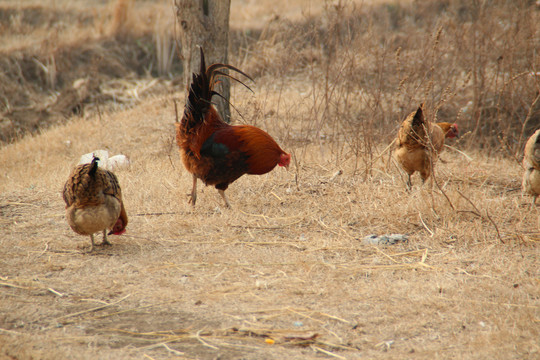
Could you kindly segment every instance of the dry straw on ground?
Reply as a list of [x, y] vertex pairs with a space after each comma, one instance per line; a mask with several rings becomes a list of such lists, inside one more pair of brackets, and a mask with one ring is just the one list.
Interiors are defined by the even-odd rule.
[[[202, 187], [195, 209], [187, 203], [192, 177], [184, 171], [173, 141], [174, 101], [184, 98], [180, 87], [161, 81], [172, 92], [158, 91], [134, 100], [127, 106], [105, 107], [0, 148], [0, 357], [47, 359], [158, 359], [455, 358], [535, 358], [538, 354], [540, 296], [538, 243], [540, 236], [538, 209], [528, 210], [529, 199], [520, 194], [521, 169], [510, 141], [485, 140], [492, 145], [488, 150], [469, 145], [472, 133], [449, 145], [435, 169], [436, 184], [421, 185], [415, 176], [413, 191], [406, 191], [405, 177], [391, 157], [391, 142], [400, 119], [425, 94], [412, 96], [412, 89], [394, 102], [373, 77], [356, 86], [353, 77], [332, 69], [357, 73], [367, 62], [361, 55], [348, 65], [320, 57], [296, 73], [277, 77], [271, 68], [258, 74], [253, 93], [234, 86], [231, 100], [240, 112], [235, 121], [254, 124], [267, 130], [295, 157], [289, 172], [281, 168], [263, 176], [244, 176], [228, 188], [232, 209], [225, 209], [215, 188]], [[130, 218], [127, 234], [109, 239], [114, 244], [87, 255], [88, 238], [74, 234], [65, 221], [61, 187], [81, 154], [97, 149], [129, 155], [132, 167], [117, 172]], [[362, 244], [361, 239], [368, 234], [409, 233], [409, 242], [383, 247]], [[427, 93], [435, 96], [428, 108], [433, 119], [438, 104], [456, 113], [460, 110], [432, 93], [434, 84]], [[250, 55], [237, 55], [238, 62], [257, 71], [259, 65]], [[467, 97], [459, 92], [460, 81], [451, 100], [460, 104]], [[404, 68], [418, 62], [401, 54], [399, 64]], [[463, 132], [474, 131], [474, 122], [464, 122]], [[329, 16], [331, 10], [320, 8], [313, 16]], [[353, 53], [334, 44], [344, 59]], [[522, 106], [529, 106], [535, 96], [524, 99]], [[248, 44], [256, 53], [258, 43]]]

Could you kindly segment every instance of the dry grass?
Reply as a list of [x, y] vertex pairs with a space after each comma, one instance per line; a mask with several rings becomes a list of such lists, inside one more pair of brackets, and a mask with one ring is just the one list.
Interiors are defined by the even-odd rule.
[[[407, 193], [400, 171], [382, 155], [367, 181], [354, 173], [353, 156], [337, 165], [329, 145], [298, 144], [293, 140], [283, 146], [297, 154], [298, 166], [289, 172], [280, 169], [262, 177], [243, 177], [228, 190], [234, 210], [224, 210], [216, 190], [205, 187], [194, 210], [186, 202], [191, 178], [183, 169], [171, 140], [174, 117], [172, 99], [183, 97], [177, 94], [153, 99], [133, 109], [70, 123], [4, 148], [0, 154], [2, 165], [2, 225], [1, 290], [3, 354], [23, 358], [145, 358], [183, 357], [190, 358], [305, 358], [326, 357], [431, 358], [442, 357], [523, 358], [538, 353], [539, 270], [537, 211], [529, 212], [519, 190], [520, 167], [512, 160], [471, 153], [472, 162], [448, 150], [437, 170], [439, 181], [456, 210], [452, 210], [442, 193], [426, 186]], [[82, 253], [89, 239], [75, 235], [64, 221], [60, 188], [79, 154], [100, 148], [131, 156], [132, 168], [118, 172], [131, 219], [127, 235], [113, 238], [113, 246], [89, 255]], [[411, 241], [405, 244], [381, 248], [365, 245], [359, 239], [371, 233], [409, 233]], [[233, 95], [241, 112], [247, 114], [254, 103], [275, 104], [277, 94], [256, 88], [256, 97], [243, 97], [243, 89]], [[267, 117], [264, 126], [279, 138], [284, 129]], [[297, 119], [286, 115], [280, 120], [293, 124]], [[32, 336], [34, 346], [25, 345]], [[490, 219], [497, 224], [501, 239]], [[344, 174], [332, 177], [340, 168]]]
[[[313, 61], [296, 73], [276, 77], [272, 64], [258, 73], [253, 95], [239, 86], [232, 88], [232, 103], [240, 110], [234, 121], [252, 123], [270, 132], [295, 158], [289, 173], [280, 168], [265, 176], [242, 177], [227, 190], [233, 209], [225, 210], [215, 188], [202, 187], [195, 209], [186, 202], [192, 179], [182, 167], [173, 139], [174, 101], [184, 96], [176, 90], [150, 93], [147, 98], [133, 100], [130, 107], [105, 108], [0, 148], [0, 358], [41, 359], [177, 359], [448, 358], [522, 359], [538, 357], [540, 309], [539, 214], [520, 193], [521, 166], [499, 146], [485, 151], [468, 145], [469, 137], [451, 145], [465, 154], [447, 148], [435, 170], [438, 185], [420, 187], [416, 176], [412, 192], [406, 192], [405, 177], [393, 161], [388, 147], [401, 114], [409, 112], [416, 99], [397, 98], [404, 109], [389, 107], [392, 91], [363, 81], [362, 88], [354, 86], [355, 72], [370, 63], [364, 59], [351, 65], [341, 74], [332, 70], [343, 65], [336, 58], [323, 67]], [[130, 156], [131, 168], [117, 171], [130, 219], [126, 235], [111, 238], [113, 245], [86, 255], [89, 239], [72, 232], [65, 221], [61, 187], [80, 155], [98, 148]], [[361, 243], [366, 234], [409, 233], [409, 242], [382, 248]], [[238, 61], [255, 70], [259, 64], [239, 52]], [[245, 1], [245, 15], [262, 11]], [[132, 97], [125, 87], [114, 96]], [[322, 7], [312, 14], [330, 14]], [[432, 101], [432, 118], [439, 100]], [[401, 66], [416, 64], [410, 57]], [[379, 105], [374, 106], [377, 92], [381, 93]], [[351, 55], [338, 45], [340, 54]]]

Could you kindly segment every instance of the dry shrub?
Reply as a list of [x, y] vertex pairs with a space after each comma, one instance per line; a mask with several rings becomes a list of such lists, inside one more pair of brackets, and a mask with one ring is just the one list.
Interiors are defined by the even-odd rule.
[[321, 16], [308, 17], [296, 22], [274, 17], [261, 32], [246, 30], [233, 36], [244, 70], [256, 76], [299, 75], [313, 86], [313, 118], [316, 136], [324, 134], [343, 141], [370, 157], [373, 138], [392, 140], [398, 122], [421, 102], [427, 103], [430, 120], [457, 122], [463, 135], [462, 145], [499, 151], [502, 145], [514, 155], [520, 153], [524, 138], [531, 133], [540, 121], [540, 108], [538, 101], [540, 86], [538, 47], [540, 12], [532, 1], [453, 2], [432, 1], [362, 5], [349, 1], [327, 2]]
[[110, 34], [114, 37], [123, 38], [130, 32], [131, 18], [132, 0], [117, 0], [114, 6], [113, 17], [111, 23]]
[[[294, 76], [311, 85], [313, 91], [304, 98], [313, 104], [307, 108], [312, 122], [304, 133], [312, 141], [338, 139], [336, 151], [344, 144], [352, 145], [360, 163], [370, 164], [374, 139], [390, 141], [400, 120], [421, 102], [426, 102], [431, 120], [458, 122], [464, 135], [460, 146], [480, 147], [495, 151], [504, 149], [514, 156], [520, 153], [524, 140], [540, 122], [538, 95], [540, 88], [539, 62], [537, 54], [540, 16], [537, 5], [530, 1], [434, 1], [388, 3], [376, 2], [369, 4], [341, 0], [325, 2], [321, 9], [291, 18], [274, 14], [263, 28], [235, 28], [231, 37], [233, 62], [254, 77], [272, 77], [275, 84], [284, 76]], [[71, 67], [86, 66], [93, 55], [92, 47], [105, 49], [99, 61], [106, 65], [93, 67], [122, 77], [134, 69], [137, 76], [151, 75], [168, 76], [180, 72], [180, 66], [171, 62], [176, 49], [170, 35], [173, 31], [168, 15], [169, 5], [139, 3], [135, 6], [131, 0], [116, 0], [112, 7], [101, 6], [77, 16], [75, 5], [63, 11], [32, 5], [18, 12], [7, 6], [0, 10], [0, 16], [11, 24], [6, 30], [8, 45], [23, 33], [39, 45], [39, 49], [29, 48], [2, 60], [10, 71], [2, 76], [0, 95], [3, 113], [27, 104], [37, 97], [48, 97], [43, 91], [60, 90], [74, 79], [69, 73]], [[108, 37], [97, 39], [86, 36], [86, 32], [104, 25], [110, 24]], [[113, 39], [120, 36], [122, 44]], [[163, 24], [169, 24], [170, 29], [164, 29]], [[65, 25], [71, 21], [75, 28]]]
[[[337, 164], [327, 139], [306, 144], [289, 140], [286, 149], [299, 155], [289, 172], [279, 168], [264, 176], [243, 176], [227, 190], [234, 209], [223, 209], [221, 198], [212, 187], [201, 187], [196, 208], [186, 202], [192, 176], [184, 170], [174, 142], [173, 105], [169, 94], [146, 101], [134, 108], [85, 120], [80, 119], [0, 149], [0, 164], [5, 174], [0, 179], [0, 222], [6, 235], [0, 238], [3, 252], [0, 301], [3, 340], [0, 345], [0, 356], [46, 358], [121, 359], [170, 357], [171, 348], [189, 358], [321, 359], [314, 347], [343, 358], [431, 358], [435, 357], [530, 358], [538, 351], [538, 328], [535, 324], [539, 306], [537, 212], [528, 211], [528, 200], [520, 199], [516, 165], [508, 159], [472, 153], [469, 164], [454, 156], [437, 168], [442, 186], [456, 210], [451, 209], [440, 190], [429, 191], [429, 185], [407, 192], [399, 177], [377, 162], [369, 182], [353, 174], [353, 162]], [[117, 170], [130, 220], [127, 234], [111, 239], [113, 246], [99, 249], [92, 255], [83, 252], [90, 239], [74, 234], [65, 221], [61, 190], [68, 173], [81, 154], [96, 149], [125, 154], [133, 161], [131, 167]], [[304, 132], [310, 120], [302, 119], [312, 103], [302, 101], [295, 79], [284, 79], [281, 110], [278, 105], [279, 88], [262, 78], [252, 99], [238, 91], [232, 98], [242, 113], [253, 116], [273, 134]], [[363, 244], [361, 238], [371, 234], [408, 233], [410, 242], [381, 247]], [[269, 114], [271, 109], [293, 124], [286, 127], [279, 116]], [[490, 217], [496, 222], [504, 244], [500, 241]], [[287, 338], [295, 335], [304, 338], [300, 343]], [[276, 341], [271, 345], [264, 341], [267, 337]]]
[[114, 1], [114, 7], [82, 3], [71, 3], [60, 10], [60, 5], [45, 4], [18, 6], [7, 4], [0, 6], [0, 16], [9, 26], [0, 25], [0, 29], [5, 31], [0, 53], [0, 65], [4, 71], [0, 72], [0, 143], [14, 142], [26, 135], [38, 132], [58, 123], [68, 121], [63, 117], [50, 116], [46, 109], [53, 103], [79, 79], [91, 78], [99, 84], [89, 96], [88, 104], [104, 107], [116, 107], [122, 99], [109, 95], [110, 83], [145, 77], [149, 74], [156, 76], [167, 75], [180, 72], [179, 60], [174, 58], [174, 46], [170, 35], [173, 16], [165, 17], [167, 6], [155, 4], [139, 4], [133, 8], [131, 1]]

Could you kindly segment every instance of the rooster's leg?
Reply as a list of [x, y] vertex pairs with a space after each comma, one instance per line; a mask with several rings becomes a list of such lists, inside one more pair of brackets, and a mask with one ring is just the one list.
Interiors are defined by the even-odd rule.
[[104, 229], [103, 232], [103, 240], [101, 245], [110, 245], [112, 244], [108, 241], [107, 234], [107, 229]]
[[231, 208], [231, 206], [225, 194], [224, 190], [218, 190], [219, 194], [221, 195], [225, 202], [225, 204], [227, 208]]
[[189, 193], [190, 198], [188, 202], [194, 206], [196, 202], [197, 196], [197, 178], [194, 174], [193, 176], [193, 182], [192, 191], [190, 195]]

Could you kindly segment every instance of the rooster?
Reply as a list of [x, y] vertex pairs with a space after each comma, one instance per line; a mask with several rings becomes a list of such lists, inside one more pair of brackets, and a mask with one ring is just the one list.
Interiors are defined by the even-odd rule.
[[70, 227], [79, 235], [90, 235], [91, 241], [91, 253], [94, 248], [94, 233], [103, 231], [103, 240], [102, 245], [110, 245], [107, 236], [107, 229], [111, 229], [110, 234], [118, 235], [123, 234], [128, 223], [126, 211], [123, 204], [121, 190], [116, 176], [112, 172], [98, 167], [99, 158], [95, 156], [89, 164], [78, 165], [71, 173], [63, 188], [63, 198], [66, 204], [66, 217]]
[[219, 77], [228, 77], [241, 83], [249, 89], [247, 85], [219, 70], [230, 69], [252, 79], [240, 70], [230, 65], [217, 63], [206, 68], [203, 50], [200, 48], [201, 60], [199, 74], [193, 74], [193, 80], [190, 87], [184, 112], [181, 122], [176, 124], [176, 139], [184, 166], [193, 176], [193, 184], [189, 202], [194, 206], [197, 198], [197, 179], [201, 179], [206, 185], [214, 185], [225, 202], [226, 208], [231, 206], [224, 192], [230, 184], [245, 174], [261, 175], [269, 172], [277, 165], [288, 168], [291, 159], [291, 155], [282, 150], [270, 135], [257, 127], [246, 125], [231, 126], [223, 121], [211, 102], [213, 95], [222, 96], [213, 89]]
[[407, 172], [408, 176], [407, 184], [409, 189], [412, 187], [411, 176], [415, 171], [420, 172], [423, 184], [428, 179], [431, 174], [433, 166], [444, 147], [445, 138], [450, 138], [459, 137], [457, 124], [453, 124], [444, 122], [440, 123], [431, 123], [425, 120], [423, 113], [423, 103], [417, 110], [408, 115], [401, 125], [396, 139], [397, 147], [395, 151], [395, 155], [402, 168]]
[[523, 165], [525, 169], [522, 185], [523, 192], [533, 196], [532, 202], [529, 208], [534, 207], [538, 196], [540, 195], [540, 129], [538, 129], [528, 140], [525, 146], [524, 152]]

